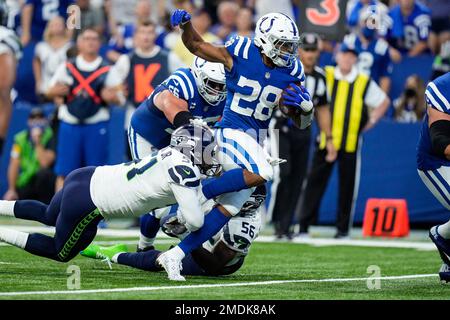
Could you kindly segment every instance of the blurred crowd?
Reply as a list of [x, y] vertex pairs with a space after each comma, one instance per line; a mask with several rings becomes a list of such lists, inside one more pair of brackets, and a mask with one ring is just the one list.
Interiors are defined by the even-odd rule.
[[[155, 86], [178, 68], [191, 65], [194, 58], [181, 41], [180, 29], [170, 26], [170, 15], [177, 7], [193, 14], [192, 23], [206, 41], [223, 44], [236, 35], [252, 37], [256, 20], [268, 12], [282, 12], [298, 21], [300, 0], [87, 0], [7, 0], [9, 11], [8, 27], [16, 31], [24, 49], [34, 44], [33, 73], [38, 103], [55, 105], [52, 119], [48, 119], [40, 107], [31, 112], [26, 129], [15, 136], [8, 173], [8, 190], [4, 196], [8, 200], [33, 197], [46, 202], [54, 191], [44, 188], [56, 180], [56, 189], [61, 188], [65, 176], [75, 168], [88, 165], [101, 165], [107, 163], [107, 124], [110, 118], [108, 105], [127, 107], [126, 129], [130, 113], [150, 94]], [[343, 41], [357, 51], [359, 71], [370, 75], [385, 92], [389, 94], [393, 64], [398, 63], [406, 56], [413, 57], [423, 54], [435, 55], [432, 79], [450, 70], [450, 0], [349, 0], [346, 13], [348, 34]], [[405, 80], [403, 93], [393, 101], [393, 118], [400, 122], [416, 122], [422, 119], [424, 112], [424, 85], [427, 80], [414, 74]], [[322, 38], [319, 44], [319, 51], [333, 55], [342, 44]], [[85, 110], [78, 106], [88, 101], [94, 106], [92, 114], [84, 114]], [[147, 68], [141, 70], [134, 67], [142, 62]], [[158, 66], [150, 68], [150, 61]]]

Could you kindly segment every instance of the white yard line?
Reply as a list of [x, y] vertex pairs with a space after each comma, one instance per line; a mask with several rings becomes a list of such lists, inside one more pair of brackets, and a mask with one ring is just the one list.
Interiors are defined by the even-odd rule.
[[287, 284], [296, 283], [312, 283], [335, 282], [347, 282], [382, 280], [393, 280], [414, 279], [436, 277], [439, 275], [435, 274], [417, 274], [415, 275], [387, 276], [383, 277], [357, 278], [341, 278], [319, 279], [280, 280], [249, 282], [228, 283], [212, 284], [188, 285], [161, 286], [147, 287], [112, 288], [108, 289], [73, 290], [73, 291], [68, 290], [54, 291], [33, 291], [11, 292], [0, 292], [0, 296], [11, 296], [34, 295], [72, 295], [98, 293], [134, 292], [145, 291], [173, 290], [188, 289], [213, 288], [220, 287], [220, 288], [227, 287], [255, 286]]

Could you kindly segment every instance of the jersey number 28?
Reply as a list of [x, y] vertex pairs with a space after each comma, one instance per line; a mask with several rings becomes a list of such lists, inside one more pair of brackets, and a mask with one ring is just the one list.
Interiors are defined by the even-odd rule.
[[[260, 83], [258, 81], [249, 79], [241, 75], [237, 84], [239, 86], [243, 88], [248, 87], [252, 89], [251, 93], [249, 95], [245, 95], [238, 92], [235, 93], [230, 107], [232, 111], [245, 116], [253, 117], [258, 120], [265, 121], [271, 118], [273, 109], [276, 107], [282, 92], [282, 89], [269, 85], [262, 88]], [[255, 109], [248, 107], [244, 107], [239, 104], [241, 100], [252, 102], [259, 101]]]

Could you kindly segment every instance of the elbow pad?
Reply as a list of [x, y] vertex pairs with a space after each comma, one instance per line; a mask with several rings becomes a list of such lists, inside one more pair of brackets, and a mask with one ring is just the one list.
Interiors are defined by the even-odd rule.
[[445, 157], [445, 150], [450, 143], [450, 121], [444, 120], [439, 120], [432, 123], [430, 127], [430, 134], [432, 149], [436, 155]]
[[177, 128], [178, 128], [186, 124], [188, 124], [190, 123], [189, 119], [194, 119], [193, 115], [188, 111], [179, 111], [175, 116], [173, 122], [174, 127]]

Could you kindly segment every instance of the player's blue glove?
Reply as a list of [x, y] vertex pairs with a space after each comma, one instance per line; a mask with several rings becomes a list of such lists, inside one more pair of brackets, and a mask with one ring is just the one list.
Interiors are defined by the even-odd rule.
[[187, 11], [179, 9], [176, 9], [172, 14], [171, 19], [171, 23], [173, 27], [180, 25], [182, 25], [191, 20], [191, 16]]
[[290, 86], [293, 89], [288, 88], [283, 95], [284, 105], [294, 107], [308, 113], [313, 109], [313, 104], [310, 96], [307, 90], [304, 86], [299, 86], [294, 83], [290, 84]]

